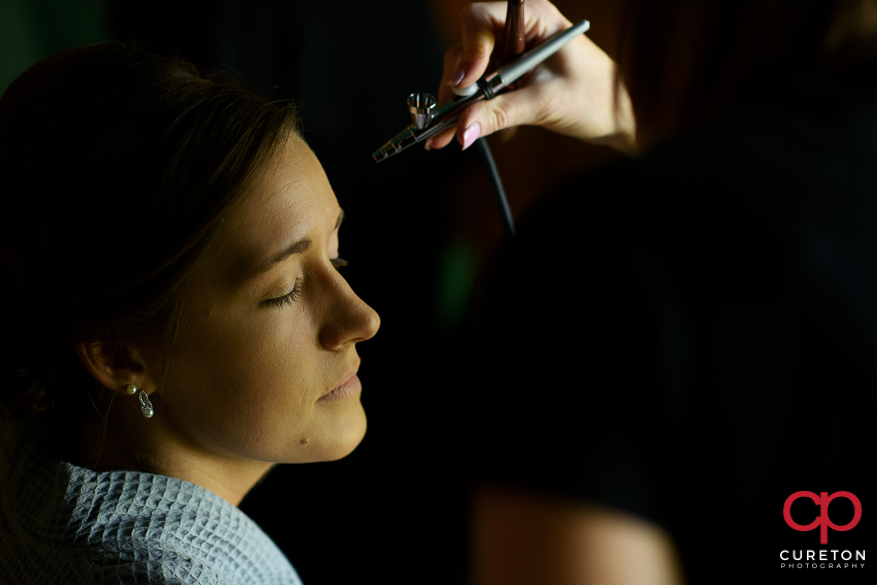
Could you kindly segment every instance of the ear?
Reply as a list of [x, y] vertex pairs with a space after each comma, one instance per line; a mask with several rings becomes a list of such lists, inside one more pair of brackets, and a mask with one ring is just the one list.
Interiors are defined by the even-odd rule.
[[128, 395], [127, 389], [130, 384], [144, 390], [149, 394], [155, 390], [149, 370], [145, 362], [137, 348], [127, 343], [120, 341], [111, 343], [97, 342], [80, 342], [74, 344], [75, 351], [86, 370], [102, 385], [111, 390]]

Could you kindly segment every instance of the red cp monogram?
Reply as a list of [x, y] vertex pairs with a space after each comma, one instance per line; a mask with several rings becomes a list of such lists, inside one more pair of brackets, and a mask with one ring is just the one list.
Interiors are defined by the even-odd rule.
[[[821, 492], [819, 497], [814, 492], [800, 491], [792, 494], [786, 499], [783, 510], [783, 514], [786, 522], [790, 527], [798, 531], [809, 531], [820, 526], [820, 544], [827, 544], [827, 531], [829, 527], [837, 531], [849, 531], [859, 523], [862, 513], [862, 507], [858, 498], [850, 492], [844, 491], [835, 492], [829, 496], [826, 492]], [[791, 517], [791, 507], [794, 501], [802, 497], [807, 497], [820, 506], [820, 516], [811, 523], [805, 526], [796, 523]], [[853, 518], [847, 525], [839, 526], [830, 521], [828, 508], [831, 501], [839, 497], [846, 498], [853, 504], [854, 512]]]

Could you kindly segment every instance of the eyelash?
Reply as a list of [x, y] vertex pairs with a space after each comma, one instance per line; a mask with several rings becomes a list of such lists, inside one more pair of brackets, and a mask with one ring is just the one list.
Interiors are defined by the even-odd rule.
[[[276, 307], [282, 307], [291, 304], [299, 299], [302, 293], [302, 284], [301, 279], [297, 279], [292, 290], [286, 295], [276, 298], [264, 300], [263, 303], [272, 305]], [[348, 262], [342, 258], [329, 259], [335, 269], [348, 265]]]

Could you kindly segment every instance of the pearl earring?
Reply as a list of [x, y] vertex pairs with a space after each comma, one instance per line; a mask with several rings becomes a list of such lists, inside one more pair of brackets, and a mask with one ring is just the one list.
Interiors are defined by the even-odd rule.
[[136, 386], [132, 384], [127, 386], [126, 391], [127, 394], [131, 395], [136, 394], [137, 390]]

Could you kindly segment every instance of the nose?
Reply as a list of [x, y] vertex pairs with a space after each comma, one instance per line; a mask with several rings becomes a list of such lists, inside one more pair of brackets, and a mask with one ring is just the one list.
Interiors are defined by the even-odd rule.
[[376, 334], [380, 326], [380, 318], [376, 311], [358, 297], [343, 277], [334, 268], [330, 268], [334, 274], [329, 280], [330, 291], [326, 291], [330, 297], [327, 301], [323, 315], [322, 324], [319, 330], [318, 341], [323, 348], [330, 350], [338, 350], [346, 345], [369, 339]]

